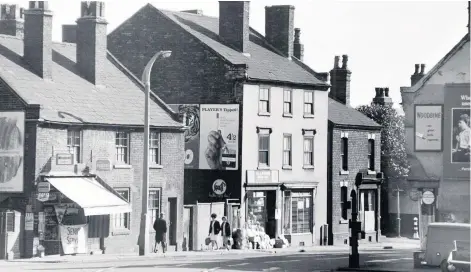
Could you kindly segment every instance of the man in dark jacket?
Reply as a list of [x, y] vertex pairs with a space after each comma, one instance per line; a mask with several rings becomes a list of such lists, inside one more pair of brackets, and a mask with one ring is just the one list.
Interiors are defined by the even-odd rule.
[[223, 247], [225, 247], [228, 251], [231, 247], [230, 239], [231, 237], [231, 230], [230, 223], [228, 222], [226, 217], [225, 216], [221, 218], [223, 222], [221, 225], [221, 234], [223, 238]]
[[157, 218], [154, 223], [153, 227], [156, 232], [155, 235], [155, 242], [154, 252], [158, 252], [158, 250], [157, 245], [161, 243], [163, 253], [165, 253], [166, 249], [166, 240], [167, 224], [165, 220], [163, 219], [164, 215], [164, 213], [160, 213], [160, 218]]

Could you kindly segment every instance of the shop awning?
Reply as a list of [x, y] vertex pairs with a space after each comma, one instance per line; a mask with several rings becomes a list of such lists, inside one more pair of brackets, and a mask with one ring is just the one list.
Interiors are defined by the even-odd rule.
[[48, 177], [44, 179], [47, 181], [59, 191], [67, 197], [83, 208], [85, 216], [110, 214], [131, 212], [131, 208], [129, 204], [114, 193], [104, 187], [93, 177]]

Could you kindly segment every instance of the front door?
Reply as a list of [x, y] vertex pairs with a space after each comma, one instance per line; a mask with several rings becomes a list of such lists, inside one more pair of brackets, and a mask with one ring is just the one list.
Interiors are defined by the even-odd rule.
[[360, 219], [362, 223], [362, 229], [365, 233], [374, 232], [375, 230], [375, 223], [376, 219], [375, 215], [376, 205], [376, 190], [360, 190], [360, 203], [359, 207]]
[[177, 221], [177, 198], [168, 198], [167, 212], [169, 220], [169, 227], [168, 231], [169, 239], [169, 245], [176, 245], [176, 230], [178, 222]]

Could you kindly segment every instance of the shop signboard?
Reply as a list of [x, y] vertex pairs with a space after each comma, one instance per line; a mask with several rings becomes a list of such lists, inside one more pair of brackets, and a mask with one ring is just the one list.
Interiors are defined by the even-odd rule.
[[457, 178], [469, 180], [470, 176], [470, 139], [471, 135], [470, 122], [470, 83], [466, 84], [446, 84], [445, 86], [444, 123], [445, 125], [443, 159], [443, 176], [446, 178], [456, 179]]
[[442, 130], [443, 120], [443, 105], [436, 105], [428, 104], [426, 105], [415, 105], [415, 119], [414, 123], [415, 137], [415, 151], [442, 151], [442, 136], [443, 128]]
[[278, 177], [278, 171], [276, 170], [247, 170], [247, 183], [250, 184], [256, 184], [273, 183], [277, 183], [279, 182]]
[[23, 192], [24, 182], [23, 178], [24, 158], [24, 148], [25, 116], [25, 112], [4, 111], [0, 111], [0, 188], [0, 192]]
[[87, 253], [88, 228], [87, 223], [80, 225], [60, 225], [60, 233], [63, 251], [65, 255], [72, 254], [82, 254]]
[[49, 193], [50, 191], [50, 183], [48, 182], [39, 182], [37, 186], [38, 193]]
[[69, 153], [57, 153], [56, 156], [56, 165], [73, 165], [73, 155]]
[[50, 194], [48, 193], [38, 193], [37, 198], [38, 201], [44, 202], [49, 200], [50, 196]]
[[111, 169], [111, 161], [108, 159], [97, 159], [96, 162], [96, 171], [110, 171]]
[[224, 202], [228, 199], [235, 200], [240, 199], [241, 193], [240, 173], [235, 173], [232, 171], [210, 171], [186, 170], [185, 178], [184, 191], [184, 204], [187, 205], [195, 204], [197, 202]]

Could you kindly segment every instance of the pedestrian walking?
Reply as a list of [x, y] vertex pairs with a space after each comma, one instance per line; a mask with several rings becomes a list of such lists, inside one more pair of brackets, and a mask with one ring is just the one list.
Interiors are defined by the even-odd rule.
[[232, 236], [230, 224], [231, 223], [227, 222], [227, 219], [224, 215], [222, 218], [223, 223], [221, 225], [221, 233], [223, 240], [223, 247], [224, 247], [228, 250], [230, 250], [231, 246], [231, 236]]
[[216, 220], [217, 216], [214, 212], [211, 216], [211, 219], [209, 231], [209, 236], [211, 243], [211, 250], [215, 249], [214, 248], [214, 245], [216, 245], [216, 249], [219, 249], [217, 241], [218, 235], [221, 229], [221, 227], [219, 221]]
[[158, 252], [158, 247], [157, 249], [158, 244], [161, 244], [163, 254], [166, 250], [166, 242], [167, 224], [165, 220], [164, 219], [164, 213], [160, 213], [160, 217], [155, 220], [153, 227], [156, 232], [155, 235], [155, 242], [154, 253]]

